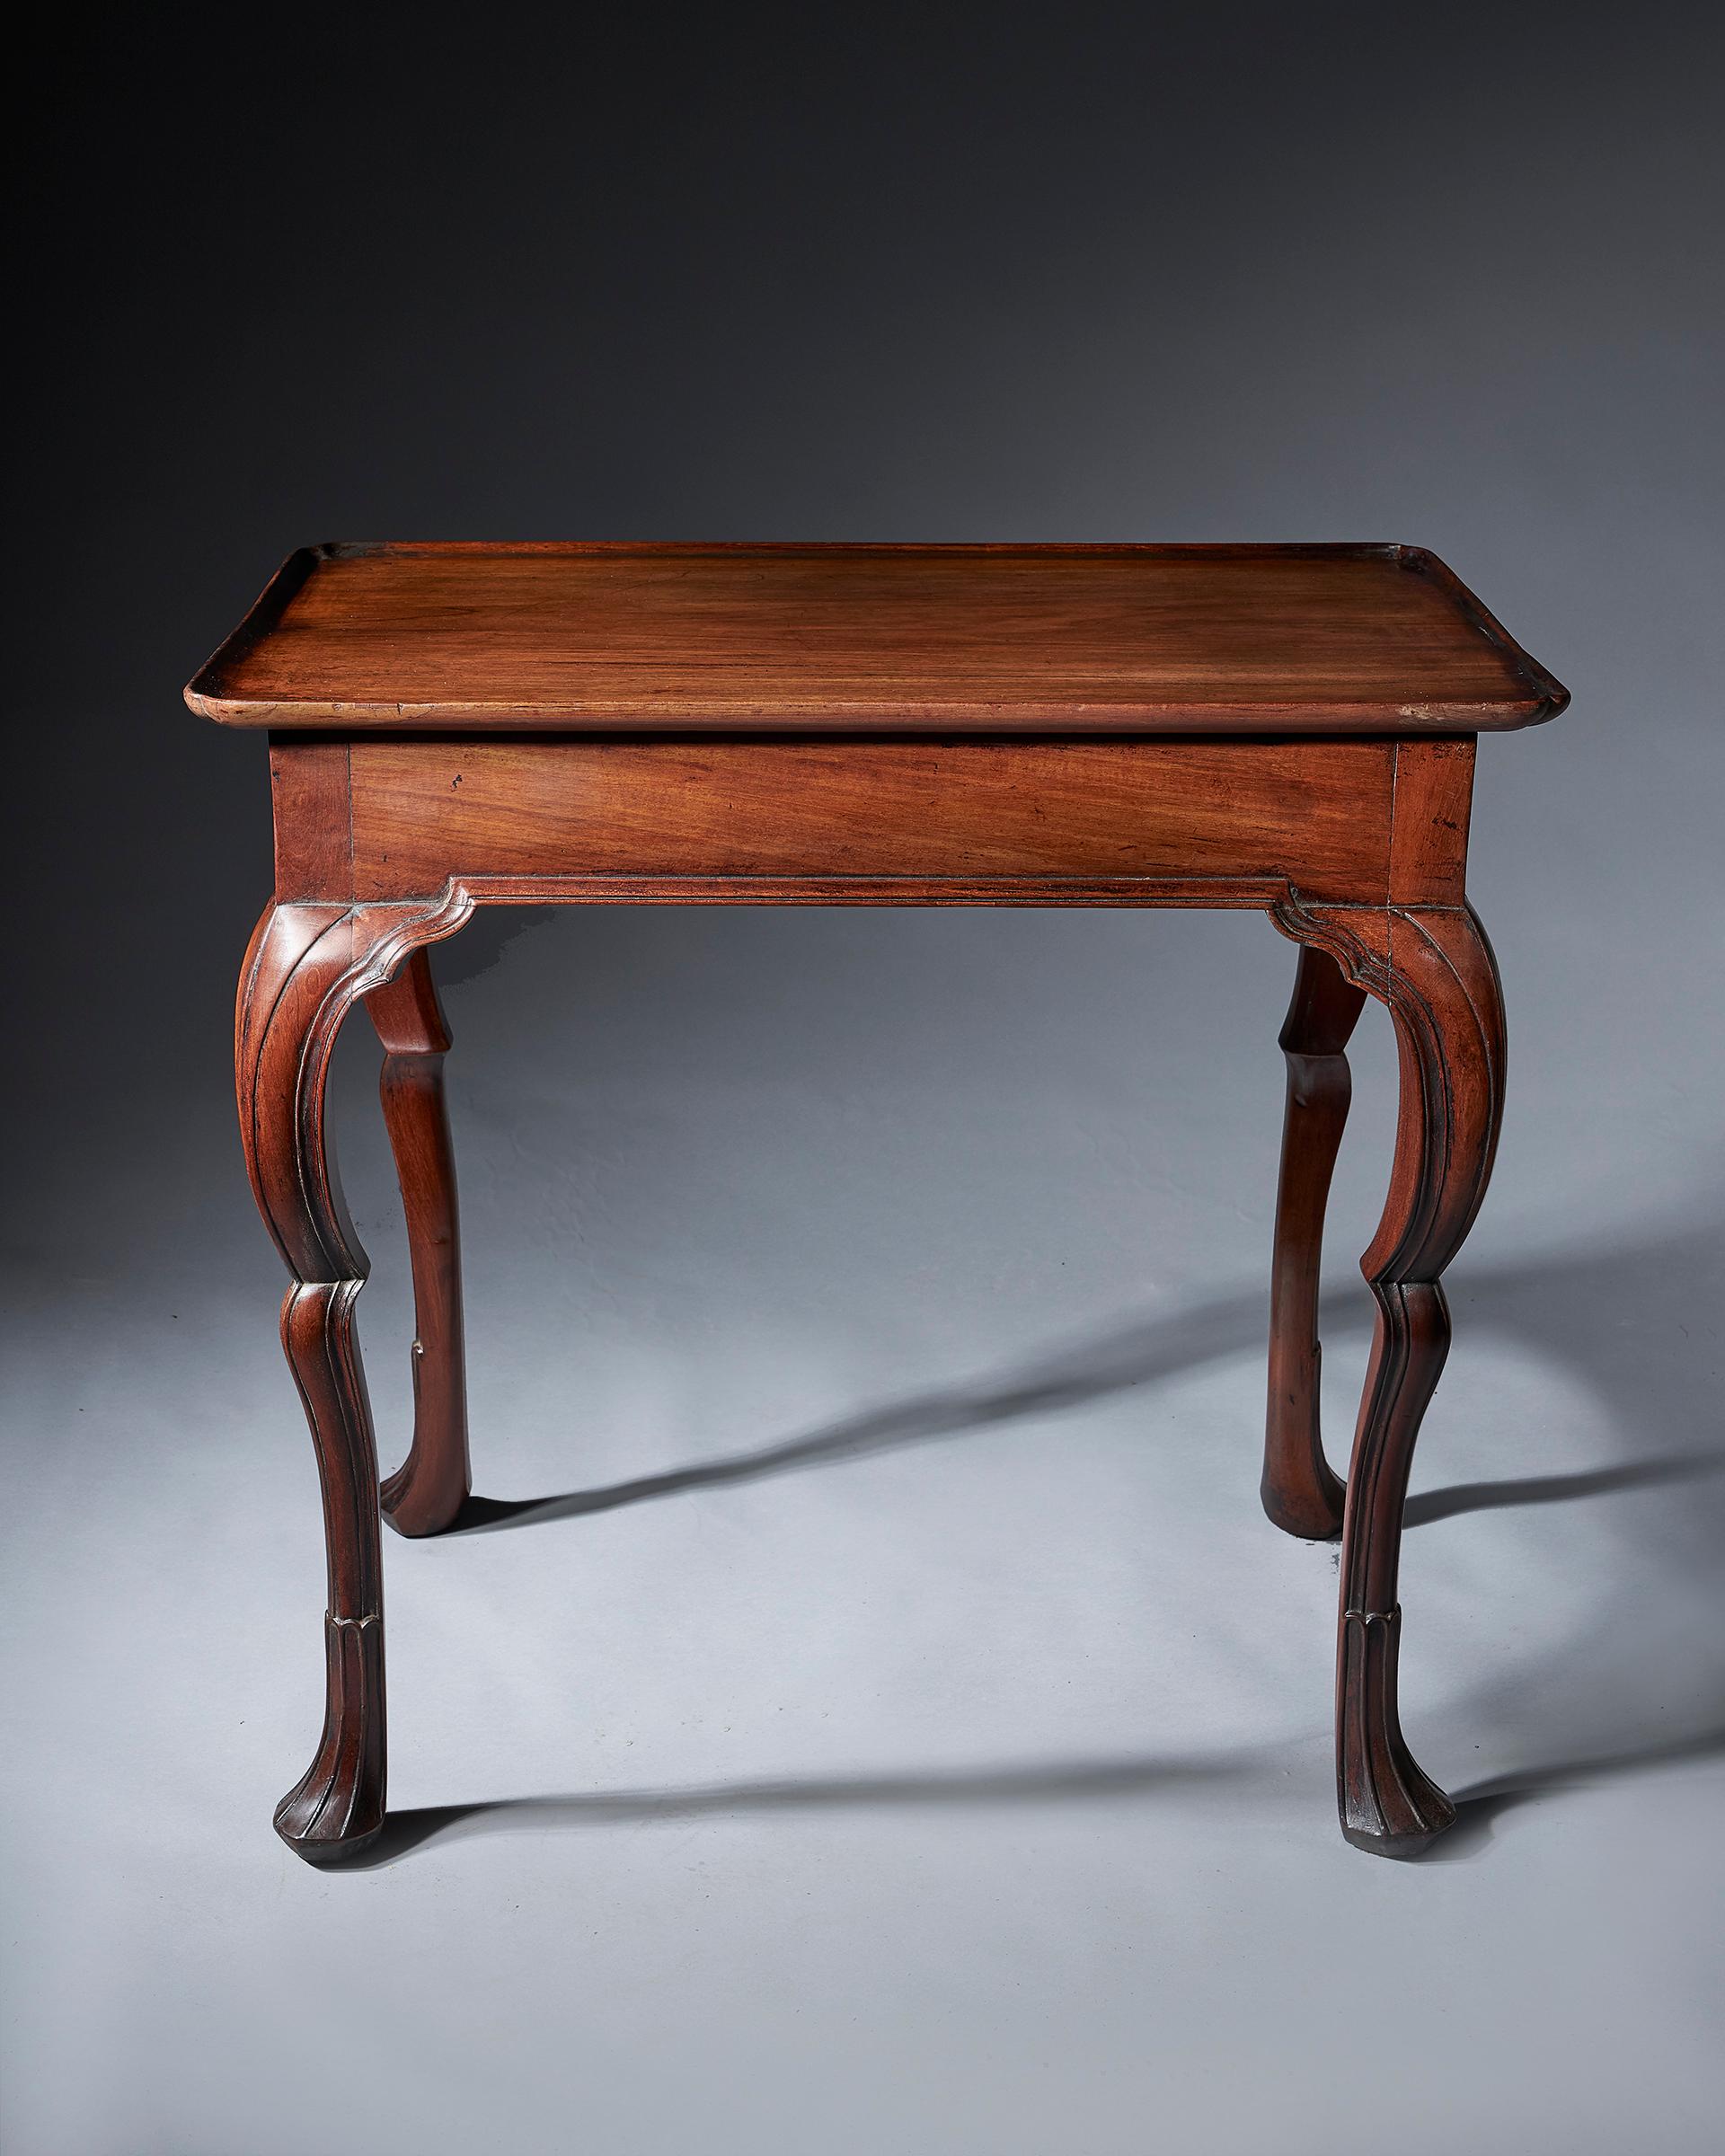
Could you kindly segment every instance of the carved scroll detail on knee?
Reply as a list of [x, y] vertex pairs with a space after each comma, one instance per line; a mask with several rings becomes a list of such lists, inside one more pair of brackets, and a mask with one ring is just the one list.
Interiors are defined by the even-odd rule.
[[253, 932], [243, 969], [235, 1020], [235, 1070], [242, 1135], [255, 1198], [292, 1277], [303, 1283], [364, 1279], [367, 1267], [340, 1190], [324, 1128], [324, 1094], [330, 1058], [342, 1025], [356, 1002], [385, 985], [411, 952], [456, 932], [473, 909], [466, 893], [456, 888], [435, 901], [349, 906], [323, 901], [270, 905]]
[[1388, 1007], [1396, 1024], [1402, 1096], [1391, 1188], [1376, 1235], [1361, 1263], [1367, 1282], [1436, 1280], [1464, 1239], [1488, 1184], [1502, 1114], [1505, 1035], [1500, 982], [1485, 932], [1471, 908], [1398, 908], [1316, 906], [1289, 900], [1273, 909], [1272, 918], [1289, 938], [1328, 953], [1349, 980]]
[[1357, 1845], [1390, 1855], [1414, 1854], [1455, 1818], [1453, 1805], [1414, 1761], [1401, 1731], [1397, 1683], [1401, 1621], [1397, 1589], [1402, 1513], [1419, 1427], [1447, 1355], [1451, 1323], [1439, 1277], [1471, 1227], [1489, 1180], [1501, 1119], [1505, 1053], [1501, 990], [1488, 941], [1471, 910], [1286, 906], [1275, 917], [1287, 933], [1328, 951], [1350, 979], [1388, 1005], [1396, 1026], [1402, 1098], [1390, 1188], [1380, 1224], [1361, 1265], [1377, 1304], [1377, 1322], [1347, 1490], [1337, 1681], [1338, 1785], [1344, 1833]]

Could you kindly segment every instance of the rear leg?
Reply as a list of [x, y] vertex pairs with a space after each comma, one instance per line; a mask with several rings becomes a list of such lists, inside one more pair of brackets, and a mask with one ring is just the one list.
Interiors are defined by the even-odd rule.
[[1345, 1050], [1365, 1000], [1365, 991], [1348, 980], [1328, 952], [1303, 945], [1293, 994], [1279, 1041], [1287, 1064], [1287, 1098], [1273, 1255], [1268, 1407], [1261, 1497], [1267, 1515], [1287, 1533], [1307, 1539], [1331, 1539], [1341, 1533], [1345, 1489], [1324, 1459], [1321, 1432], [1318, 1316], [1322, 1233], [1328, 1191], [1350, 1101], [1351, 1082]]
[[385, 1051], [381, 1079], [382, 1103], [402, 1192], [410, 1250], [416, 1318], [412, 1357], [414, 1425], [411, 1447], [403, 1463], [381, 1487], [383, 1515], [399, 1533], [414, 1537], [435, 1534], [452, 1525], [471, 1489], [456, 1182], [443, 1080], [443, 1062], [451, 1042], [425, 951], [420, 949], [405, 962], [394, 980], [367, 994], [365, 1004]]

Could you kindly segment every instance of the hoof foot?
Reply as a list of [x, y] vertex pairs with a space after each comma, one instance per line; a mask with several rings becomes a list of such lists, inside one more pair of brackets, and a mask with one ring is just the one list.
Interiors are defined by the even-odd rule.
[[323, 1753], [305, 1779], [279, 1802], [274, 1816], [274, 1826], [280, 1838], [305, 1860], [319, 1865], [342, 1862], [369, 1846], [383, 1829], [385, 1812], [380, 1777], [357, 1785], [341, 1772], [341, 1762]]
[[295, 1814], [296, 1792], [279, 1806], [274, 1821], [276, 1831], [286, 1844], [303, 1860], [321, 1868], [337, 1865], [354, 1859], [370, 1848], [383, 1832], [383, 1820], [368, 1828], [337, 1838], [302, 1831]]
[[384, 1825], [385, 1807], [385, 1714], [382, 1621], [373, 1615], [359, 1620], [326, 1617], [327, 1707], [323, 1734], [312, 1766], [276, 1808], [276, 1832], [300, 1857], [312, 1863], [336, 1863], [359, 1852], [376, 1838]]
[[1394, 1860], [1417, 1860], [1454, 1825], [1455, 1816], [1452, 1807], [1447, 1817], [1420, 1831], [1395, 1833], [1377, 1831], [1343, 1824], [1341, 1830], [1344, 1840], [1351, 1846], [1365, 1852]]

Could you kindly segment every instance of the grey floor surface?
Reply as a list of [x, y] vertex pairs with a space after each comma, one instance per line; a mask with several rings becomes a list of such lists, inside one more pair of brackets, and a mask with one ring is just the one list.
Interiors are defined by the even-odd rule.
[[[1493, 1198], [1452, 1277], [1458, 1341], [1421, 1445], [1404, 1567], [1406, 1725], [1426, 1765], [1463, 1799], [1463, 1824], [1427, 1862], [1392, 1866], [1345, 1848], [1332, 1819], [1328, 1719], [1335, 1554], [1275, 1533], [1256, 1507], [1268, 1225], [1281, 1092], [1273, 1038], [1294, 955], [1256, 916], [703, 915], [481, 923], [445, 953], [467, 1234], [477, 1488], [490, 1500], [553, 1499], [482, 1532], [387, 1550], [394, 1828], [377, 1862], [320, 1875], [278, 1845], [269, 1812], [307, 1759], [320, 1713], [322, 1565], [310, 1448], [274, 1340], [275, 1261], [250, 1214], [216, 1069], [141, 1147], [125, 1118], [87, 1128], [90, 1218], [42, 1220], [51, 1261], [13, 1270], [7, 1366], [9, 1802], [4, 2116], [10, 2156], [762, 2152], [1065, 2156], [1163, 2148], [1268, 2156], [1376, 2143], [1388, 2106], [1398, 2151], [1701, 2151], [1719, 2119], [1723, 1649], [1719, 1255], [1704, 1010], [1609, 1062], [1588, 1049], [1587, 955], [1527, 903], [1499, 955], [1531, 1014]], [[1386, 1020], [1368, 1009], [1334, 1205], [1326, 1397], [1333, 1454], [1343, 1456], [1367, 1337], [1358, 1276], [1387, 1166], [1394, 1070]], [[365, 1309], [385, 1464], [404, 1443], [409, 1313], [399, 1219], [359, 1040], [337, 1074], [348, 1187], [377, 1268]]]

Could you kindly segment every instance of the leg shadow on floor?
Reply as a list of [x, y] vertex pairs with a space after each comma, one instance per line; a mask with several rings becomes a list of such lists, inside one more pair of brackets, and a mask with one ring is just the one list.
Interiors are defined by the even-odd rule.
[[[1501, 1336], [1569, 1369], [1599, 1398], [1640, 1457], [1579, 1473], [1464, 1485], [1415, 1494], [1408, 1507], [1409, 1526], [1495, 1507], [1556, 1502], [1717, 1471], [1725, 1462], [1717, 1446], [1717, 1398], [1705, 1356], [1679, 1353], [1684, 1311], [1710, 1308], [1702, 1282], [1720, 1267], [1725, 1233], [1710, 1224], [1584, 1254], [1476, 1269], [1457, 1264], [1452, 1291], [1459, 1343]], [[1243, 1292], [1119, 1326], [979, 1383], [956, 1384], [867, 1409], [748, 1452], [684, 1464], [612, 1484], [521, 1499], [471, 1498], [453, 1533], [485, 1533], [545, 1524], [701, 1489], [741, 1484], [1074, 1410], [1128, 1390], [1151, 1386], [1254, 1348], [1265, 1335], [1266, 1298]], [[1335, 1327], [1335, 1341], [1352, 1340], [1355, 1325]]]
[[387, 1865], [426, 1842], [478, 1833], [643, 1824], [714, 1816], [871, 1809], [994, 1807], [1110, 1799], [1180, 1788], [1220, 1793], [1278, 1779], [1289, 1771], [1268, 1747], [1170, 1756], [1124, 1757], [845, 1777], [772, 1780], [652, 1789], [628, 1789], [497, 1800], [392, 1812], [378, 1841], [349, 1869]]
[[[1409, 1526], [1429, 1526], [1470, 1513], [1606, 1498], [1685, 1482], [1717, 1487], [1725, 1451], [1719, 1450], [1714, 1364], [1697, 1328], [1717, 1323], [1721, 1236], [1710, 1219], [1590, 1250], [1469, 1269], [1453, 1276], [1457, 1342], [1502, 1337], [1566, 1371], [1598, 1399], [1628, 1457], [1570, 1473], [1513, 1476], [1415, 1492], [1408, 1502]], [[869, 1409], [760, 1448], [653, 1472], [627, 1481], [526, 1500], [473, 1499], [456, 1532], [492, 1532], [591, 1514], [670, 1495], [841, 1464], [872, 1454], [974, 1434], [1150, 1386], [1251, 1348], [1263, 1337], [1265, 1298], [1254, 1294], [1217, 1297], [1160, 1319], [1130, 1322], [986, 1380]], [[383, 1839], [364, 1862], [391, 1863], [425, 1842], [482, 1833], [854, 1807], [1020, 1803], [1137, 1796], [1187, 1788], [1229, 1793], [1287, 1770], [1265, 1751], [518, 1798], [393, 1814]], [[1463, 1816], [1425, 1861], [1466, 1860], [1491, 1842], [1495, 1824], [1510, 1812], [1571, 1789], [1718, 1755], [1725, 1731], [1704, 1703], [1725, 1690], [1716, 1650], [1707, 1668], [1694, 1660], [1675, 1681], [1663, 1663], [1636, 1679], [1636, 1698], [1575, 1683], [1604, 1639], [1635, 1621], [1650, 1571], [1627, 1514], [1619, 1578], [1606, 1581], [1586, 1632], [1456, 1710], [1516, 1741], [1526, 1730], [1528, 1701], [1585, 1693], [1587, 1727], [1547, 1721], [1558, 1763], [1510, 1771], [1458, 1793]], [[1655, 1569], [1662, 1589], [1703, 1604], [1711, 1596], [1714, 1620], [1696, 1638], [1725, 1639], [1716, 1542], [1697, 1532], [1663, 1531]], [[1645, 1722], [1650, 1685], [1659, 1689], [1665, 1729], [1641, 1745], [1613, 1742], [1624, 1728]], [[1243, 1464], [1255, 1477], [1255, 1450], [1243, 1450]]]

